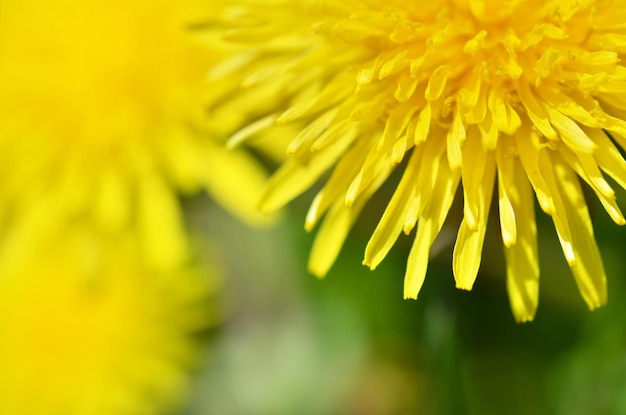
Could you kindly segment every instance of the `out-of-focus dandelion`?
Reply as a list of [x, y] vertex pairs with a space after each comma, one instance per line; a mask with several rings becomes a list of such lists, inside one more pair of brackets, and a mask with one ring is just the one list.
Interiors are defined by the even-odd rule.
[[213, 323], [214, 316], [208, 306], [214, 281], [192, 269], [162, 272], [153, 270], [142, 260], [134, 235], [107, 239], [85, 230], [72, 230], [57, 238], [41, 243], [39, 248], [21, 257], [2, 258], [0, 264], [0, 413], [15, 415], [46, 414], [106, 414], [127, 415], [168, 413], [183, 398], [189, 382], [189, 371], [197, 357], [200, 344], [198, 334]]
[[229, 210], [249, 222], [260, 222], [265, 217], [256, 212], [255, 200], [265, 179], [263, 170], [244, 152], [229, 152], [200, 122], [202, 95], [204, 74], [216, 57], [208, 42], [197, 37], [194, 26], [211, 6], [194, 0], [111, 0], [7, 0], [0, 5], [0, 227], [12, 239], [8, 244], [22, 244], [22, 250], [28, 250], [32, 241], [64, 221], [87, 220], [99, 229], [112, 233], [133, 227], [141, 236], [145, 256], [155, 265], [167, 268], [181, 264], [188, 255], [188, 244], [176, 194], [204, 189]]
[[271, 180], [261, 207], [269, 211], [285, 204], [333, 170], [315, 198], [305, 221], [309, 231], [326, 215], [311, 253], [310, 271], [322, 277], [332, 265], [356, 217], [393, 170], [402, 169], [402, 178], [366, 248], [364, 263], [373, 269], [382, 261], [402, 231], [408, 234], [418, 225], [405, 276], [405, 298], [416, 298], [424, 281], [431, 245], [441, 230], [460, 183], [463, 191], [464, 215], [454, 246], [453, 269], [457, 287], [468, 290], [473, 287], [480, 265], [491, 200], [496, 182], [500, 225], [507, 263], [507, 285], [513, 313], [518, 322], [532, 320], [537, 307], [539, 274], [534, 200], [552, 217], [561, 246], [583, 298], [591, 309], [606, 303], [605, 273], [579, 179], [592, 189], [616, 224], [625, 224], [606, 176], [626, 187], [626, 164], [620, 151], [626, 147], [626, 68], [622, 62], [626, 48], [626, 2], [603, 0], [513, 0], [438, 0], [426, 2], [351, 0], [341, 2], [297, 0], [272, 2], [252, 0], [226, 2], [211, 22], [226, 38], [241, 45], [240, 51], [216, 66], [211, 75], [222, 91], [213, 104], [217, 112], [232, 95], [241, 112], [256, 117], [231, 138], [232, 145], [252, 139], [257, 132], [274, 125], [301, 122], [305, 125], [287, 148], [291, 157]]

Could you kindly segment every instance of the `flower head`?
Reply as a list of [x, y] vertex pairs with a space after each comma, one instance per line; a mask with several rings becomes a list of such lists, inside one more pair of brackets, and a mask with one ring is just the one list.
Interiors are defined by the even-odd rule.
[[130, 415], [167, 413], [182, 398], [189, 381], [189, 370], [196, 360], [200, 344], [195, 336], [211, 324], [212, 315], [207, 305], [211, 288], [209, 279], [189, 269], [166, 272], [154, 271], [141, 258], [136, 240], [131, 236], [107, 240], [90, 232], [73, 229], [60, 238], [42, 243], [39, 248], [20, 257], [13, 255], [0, 261], [0, 387], [0, 413], [16, 415], [45, 414], [108, 414]]
[[310, 230], [324, 217], [312, 252], [310, 269], [323, 276], [332, 264], [355, 218], [392, 171], [402, 169], [401, 179], [366, 248], [364, 263], [373, 269], [382, 261], [401, 232], [416, 230], [405, 277], [405, 297], [416, 298], [424, 280], [430, 248], [441, 229], [458, 188], [462, 187], [464, 216], [454, 245], [453, 270], [457, 288], [471, 290], [478, 272], [492, 197], [496, 186], [500, 225], [507, 263], [507, 285], [514, 317], [520, 322], [533, 319], [537, 305], [539, 273], [534, 200], [552, 217], [562, 249], [585, 301], [591, 309], [606, 302], [605, 274], [580, 182], [584, 182], [593, 190], [615, 223], [625, 224], [607, 177], [626, 187], [626, 164], [620, 151], [626, 148], [626, 69], [622, 61], [626, 52], [626, 3], [618, 0], [437, 0], [426, 2], [351, 0], [337, 3], [329, 1], [283, 0], [272, 8], [262, 1], [240, 1], [224, 7], [216, 20], [227, 27], [225, 38], [243, 44], [242, 51], [215, 68], [216, 78], [228, 85], [227, 92], [259, 99], [249, 100], [241, 110], [258, 118], [232, 137], [232, 144], [244, 141], [261, 127], [302, 121], [305, 125], [287, 148], [291, 157], [273, 177], [262, 204], [266, 210], [283, 205], [315, 183], [328, 169], [332, 171], [314, 200], [305, 223]]
[[264, 171], [242, 152], [228, 152], [210, 132], [204, 130], [200, 121], [204, 74], [218, 52], [196, 36], [194, 26], [204, 14], [205, 5], [193, 0], [7, 0], [0, 5], [0, 184], [0, 219], [2, 230], [24, 240], [24, 234], [39, 234], [65, 220], [88, 219], [100, 229], [117, 232], [134, 226], [142, 237], [144, 250], [154, 264], [168, 268], [182, 262], [187, 254], [187, 243], [176, 194], [204, 189], [239, 216], [252, 222], [263, 220], [254, 210], [255, 190], [261, 187], [265, 179]]

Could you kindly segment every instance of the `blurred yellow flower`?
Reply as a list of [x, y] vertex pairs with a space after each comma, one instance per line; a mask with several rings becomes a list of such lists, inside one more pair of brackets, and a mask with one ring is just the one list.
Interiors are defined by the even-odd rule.
[[80, 414], [133, 415], [166, 413], [183, 398], [189, 382], [189, 370], [199, 351], [198, 333], [212, 324], [212, 315], [207, 305], [214, 281], [190, 269], [173, 272], [160, 272], [149, 269], [138, 254], [138, 246], [133, 238], [127, 237], [107, 241], [89, 232], [72, 230], [59, 240], [41, 245], [39, 249], [21, 257], [13, 256], [0, 260], [0, 413], [7, 415], [60, 414], [69, 415]]
[[462, 184], [464, 212], [453, 253], [453, 270], [457, 288], [471, 290], [478, 273], [494, 186], [497, 182], [500, 226], [507, 260], [507, 285], [513, 313], [517, 321], [532, 320], [537, 307], [539, 274], [534, 198], [553, 221], [565, 256], [585, 301], [591, 309], [606, 303], [605, 274], [579, 178], [593, 190], [613, 220], [620, 225], [625, 222], [605, 175], [626, 187], [626, 164], [620, 152], [626, 148], [626, 68], [622, 62], [626, 49], [626, 3], [619, 0], [437, 0], [424, 2], [357, 0], [333, 1], [284, 0], [276, 2], [254, 0], [226, 2], [213, 20], [226, 39], [243, 45], [241, 51], [216, 66], [210, 75], [223, 91], [213, 104], [217, 109], [230, 94], [254, 98], [237, 101], [243, 112], [257, 117], [232, 137], [231, 144], [243, 143], [263, 128], [298, 121], [307, 124], [287, 147], [291, 157], [272, 178], [262, 204], [267, 211], [283, 205], [324, 177], [325, 184], [314, 199], [305, 223], [310, 230], [326, 215], [312, 251], [309, 269], [322, 277], [334, 261], [349, 230], [364, 206], [395, 169], [402, 169], [402, 177], [366, 249], [364, 263], [373, 269], [382, 261], [402, 231], [408, 234], [418, 224], [406, 271], [405, 298], [416, 298], [424, 280], [431, 246], [443, 225], [458, 188]]
[[202, 87], [205, 73], [216, 57], [208, 42], [197, 37], [195, 27], [211, 4], [194, 0], [7, 0], [0, 3], [0, 178], [0, 221], [2, 231], [23, 242], [67, 220], [86, 219], [109, 233], [135, 226], [142, 238], [145, 254], [153, 264], [164, 267], [176, 266], [187, 257], [187, 241], [176, 192], [190, 193], [203, 188], [238, 216], [251, 222], [262, 221], [264, 217], [255, 210], [265, 176], [262, 168], [243, 152], [230, 152], [201, 125], [203, 94], [211, 94]]

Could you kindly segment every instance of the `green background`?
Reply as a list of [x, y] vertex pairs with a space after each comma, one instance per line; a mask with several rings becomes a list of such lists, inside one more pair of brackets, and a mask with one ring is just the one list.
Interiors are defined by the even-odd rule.
[[183, 415], [402, 414], [568, 414], [626, 414], [626, 352], [624, 260], [625, 230], [613, 224], [594, 197], [588, 197], [596, 234], [608, 276], [609, 305], [592, 312], [587, 309], [563, 257], [551, 220], [537, 208], [541, 273], [539, 309], [533, 323], [516, 324], [509, 307], [505, 284], [503, 253], [494, 206], [484, 248], [481, 271], [472, 292], [456, 290], [451, 269], [451, 255], [462, 208], [456, 206], [433, 249], [427, 277], [418, 300], [402, 300], [405, 263], [413, 236], [401, 236], [384, 262], [373, 272], [361, 265], [365, 245], [389, 196], [390, 186], [375, 196], [352, 232], [338, 260], [326, 278], [320, 281], [306, 272], [307, 258], [314, 236], [303, 231], [303, 220], [312, 194], [302, 196], [285, 210], [276, 226], [261, 230], [248, 229], [202, 197], [187, 203], [190, 232], [195, 235], [203, 252], [221, 261], [225, 275], [217, 302], [222, 323], [202, 335], [207, 347]]

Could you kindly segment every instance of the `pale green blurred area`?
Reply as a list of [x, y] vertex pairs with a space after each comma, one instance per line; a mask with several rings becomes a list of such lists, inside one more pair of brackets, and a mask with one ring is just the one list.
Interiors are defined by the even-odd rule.
[[540, 305], [534, 323], [516, 324], [511, 314], [506, 296], [503, 255], [495, 217], [491, 218], [481, 272], [473, 292], [456, 291], [451, 271], [451, 255], [455, 226], [455, 213], [436, 248], [419, 300], [402, 300], [404, 268], [411, 237], [402, 237], [379, 268], [372, 272], [361, 265], [363, 251], [385, 195], [373, 202], [373, 212], [360, 221], [326, 280], [318, 280], [306, 272], [306, 261], [313, 237], [301, 228], [309, 195], [296, 202], [275, 227], [259, 231], [244, 227], [205, 199], [197, 199], [188, 205], [189, 227], [201, 245], [208, 242], [202, 235], [211, 234], [211, 249], [217, 249], [226, 275], [218, 305], [223, 322], [209, 334], [203, 363], [196, 373], [193, 388], [182, 415], [269, 415], [496, 414], [601, 414], [626, 414], [626, 293], [624, 251], [626, 230], [613, 224], [596, 201], [590, 199], [598, 243], [603, 254], [609, 282], [609, 305], [592, 312], [587, 310], [561, 252], [550, 218], [538, 212], [541, 267]]

